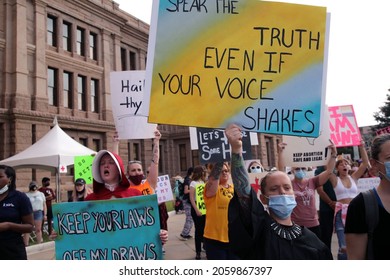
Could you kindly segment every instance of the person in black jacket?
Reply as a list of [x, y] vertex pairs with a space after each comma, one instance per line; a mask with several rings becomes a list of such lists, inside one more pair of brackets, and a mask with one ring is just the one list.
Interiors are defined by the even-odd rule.
[[[332, 239], [334, 231], [334, 213], [335, 205], [337, 201], [333, 186], [329, 179], [325, 184], [318, 188], [317, 189], [320, 198], [319, 211], [319, 218], [321, 233], [321, 239], [330, 249], [332, 244]], [[315, 171], [315, 176], [319, 174], [325, 170], [325, 166], [318, 166]]]
[[[287, 174], [281, 171], [271, 171], [261, 180], [261, 203], [258, 199], [250, 185], [242, 154], [242, 136], [241, 127], [231, 123], [226, 129], [225, 133], [231, 146], [231, 173], [235, 190], [235, 194], [229, 205], [228, 215], [229, 227], [229, 240], [232, 251], [242, 259], [293, 260], [329, 260], [333, 259], [331, 251], [315, 234], [305, 227], [300, 226], [292, 222], [291, 213], [296, 204], [294, 193], [290, 179]], [[264, 209], [266, 205], [268, 212]]]
[[[372, 155], [370, 161], [371, 167], [371, 171], [379, 176], [380, 182], [378, 186], [373, 189], [378, 210], [376, 218], [372, 215], [370, 220], [366, 220], [366, 207], [364, 202], [364, 198], [362, 192], [353, 198], [348, 207], [345, 226], [345, 232], [347, 253], [348, 259], [355, 260], [371, 259], [376, 260], [390, 260], [390, 241], [388, 232], [390, 221], [390, 212], [389, 214], [390, 205], [390, 133], [377, 135], [372, 141], [370, 150]], [[372, 222], [373, 230], [371, 233], [370, 226]], [[372, 255], [368, 254], [372, 249]], [[371, 203], [372, 207], [375, 206]]]

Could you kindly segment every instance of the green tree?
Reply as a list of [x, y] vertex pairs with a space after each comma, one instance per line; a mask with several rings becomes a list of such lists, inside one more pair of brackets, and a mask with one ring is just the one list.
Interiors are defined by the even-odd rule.
[[378, 125], [376, 127], [376, 129], [384, 128], [390, 126], [390, 94], [387, 94], [387, 100], [383, 106], [379, 107], [379, 111], [374, 113], [373, 117], [378, 123]]

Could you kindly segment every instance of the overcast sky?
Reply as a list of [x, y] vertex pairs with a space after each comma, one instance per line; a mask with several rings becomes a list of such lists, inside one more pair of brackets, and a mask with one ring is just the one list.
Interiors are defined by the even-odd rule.
[[[372, 114], [379, 111], [379, 107], [384, 105], [390, 84], [390, 18], [387, 7], [387, 1], [379, 0], [364, 1], [360, 0], [351, 1], [335, 0], [303, 0], [289, 1], [280, 1], [285, 2], [320, 6], [324, 6], [331, 15], [327, 80], [326, 102], [328, 106], [347, 105], [353, 105], [358, 125], [363, 126], [376, 124]], [[113, 0], [120, 4], [120, 8], [146, 22], [150, 23], [153, 0]]]

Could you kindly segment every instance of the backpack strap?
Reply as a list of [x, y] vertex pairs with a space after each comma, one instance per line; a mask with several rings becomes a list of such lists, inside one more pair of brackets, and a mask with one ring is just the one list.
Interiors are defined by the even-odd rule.
[[373, 234], [374, 230], [378, 223], [379, 219], [379, 210], [378, 203], [375, 192], [372, 188], [364, 193], [363, 191], [362, 193], [364, 200], [366, 217], [366, 221], [368, 228], [368, 237], [366, 255], [366, 259], [370, 260], [374, 259], [373, 248]]

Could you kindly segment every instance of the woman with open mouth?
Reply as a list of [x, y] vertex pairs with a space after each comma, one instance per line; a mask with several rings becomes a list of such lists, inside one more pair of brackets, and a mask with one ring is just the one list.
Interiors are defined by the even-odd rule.
[[335, 212], [334, 227], [337, 235], [339, 247], [338, 254], [338, 259], [343, 260], [347, 259], [347, 252], [344, 232], [346, 215], [349, 204], [353, 198], [357, 196], [358, 192], [357, 184], [357, 180], [362, 177], [369, 165], [368, 156], [364, 144], [364, 140], [359, 147], [359, 150], [362, 162], [357, 170], [350, 175], [351, 167], [349, 160], [341, 156], [340, 155], [335, 165], [336, 173], [331, 175], [330, 180], [334, 189], [337, 201], [335, 203], [331, 201], [327, 204], [334, 206]]

